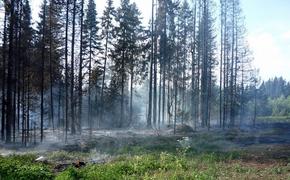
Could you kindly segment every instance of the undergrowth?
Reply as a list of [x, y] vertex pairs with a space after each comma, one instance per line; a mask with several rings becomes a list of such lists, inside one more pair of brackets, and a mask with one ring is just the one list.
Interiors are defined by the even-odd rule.
[[14, 156], [5, 157], [5, 158], [0, 156], [0, 179], [8, 180], [12, 180], [17, 179], [17, 180], [40, 179], [44, 180], [49, 179], [53, 179], [54, 176], [49, 165], [47, 165], [40, 163], [35, 162], [36, 156], [34, 155], [12, 155]]

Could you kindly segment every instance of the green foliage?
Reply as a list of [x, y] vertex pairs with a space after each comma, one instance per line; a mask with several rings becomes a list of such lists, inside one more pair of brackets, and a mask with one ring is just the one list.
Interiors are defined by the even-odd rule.
[[144, 138], [141, 138], [137, 140], [137, 138], [134, 145], [128, 145], [118, 149], [117, 152], [117, 154], [124, 154], [139, 155], [151, 153], [158, 153], [165, 152], [176, 153], [178, 149], [180, 146], [178, 142], [176, 137], [169, 138], [167, 137], [148, 137]]
[[48, 156], [47, 156], [49, 160], [56, 161], [63, 161], [74, 160], [83, 159], [89, 156], [89, 154], [87, 153], [75, 152], [59, 151], [54, 151], [56, 152], [49, 153]]
[[78, 169], [72, 168], [74, 167], [69, 167], [67, 170], [59, 174], [55, 179], [56, 180], [76, 180], [80, 179], [80, 176], [77, 170]]
[[149, 155], [135, 156], [131, 158], [126, 157], [120, 158], [113, 162], [102, 165], [91, 165], [81, 170], [77, 170], [73, 168], [69, 168], [65, 171], [58, 175], [57, 179], [102, 179], [106, 180], [106, 179], [110, 180], [117, 179], [139, 179], [147, 174], [150, 174], [156, 171], [163, 172], [175, 170], [173, 171], [185, 171], [189, 168], [185, 156], [181, 155], [176, 155], [166, 153], [162, 153], [158, 155]]
[[199, 180], [217, 179], [219, 170], [217, 166], [218, 162], [223, 162], [237, 158], [241, 154], [237, 153], [229, 153], [221, 154], [215, 153], [198, 155], [194, 156], [188, 156], [186, 151], [180, 150], [175, 153], [168, 153], [164, 152], [160, 153], [136, 156], [131, 157], [123, 156], [110, 163], [98, 165], [90, 165], [84, 168], [79, 170], [72, 168], [70, 168], [58, 175], [57, 179], [89, 179], [113, 180], [124, 179], [173, 179], [171, 180], [180, 179], [201, 179]]
[[276, 99], [270, 99], [268, 100], [270, 105], [272, 109], [272, 115], [275, 116], [290, 116], [290, 96], [286, 98], [287, 97], [282, 96]]
[[24, 155], [22, 156], [14, 155], [9, 157], [5, 157], [5, 158], [0, 156], [0, 179], [5, 179], [32, 180], [36, 180], [43, 179], [41, 180], [52, 179], [53, 175], [49, 168], [49, 166], [44, 164], [33, 162], [36, 158], [36, 156], [32, 155]]
[[[282, 167], [277, 165], [269, 168], [261, 169], [247, 165], [243, 165], [239, 159], [244, 155], [240, 152], [235, 152], [235, 151], [224, 153], [221, 152], [192, 154], [191, 149], [180, 149], [173, 153], [164, 152], [158, 153], [150, 153], [146, 155], [139, 155], [131, 156], [127, 155], [121, 156], [110, 162], [103, 164], [92, 164], [80, 169], [72, 167], [67, 168], [66, 170], [56, 175], [55, 180], [77, 180], [81, 179], [92, 180], [118, 180], [127, 179], [125, 180], [154, 179], [158, 180], [165, 179], [171, 180], [190, 179], [204, 180], [221, 179], [231, 179], [235, 178], [242, 179], [250, 179], [255, 178], [257, 173], [262, 176], [271, 178], [273, 177], [286, 175], [289, 169], [288, 166]], [[0, 157], [0, 169], [1, 179], [53, 179], [54, 177], [49, 168], [49, 166], [34, 162], [35, 156], [31, 155], [26, 155], [24, 156], [12, 156], [4, 158]]]

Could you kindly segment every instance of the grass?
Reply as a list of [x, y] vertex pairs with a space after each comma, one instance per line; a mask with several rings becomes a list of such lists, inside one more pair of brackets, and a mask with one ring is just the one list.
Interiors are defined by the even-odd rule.
[[53, 162], [57, 162], [61, 161], [62, 162], [67, 161], [84, 160], [88, 158], [89, 157], [89, 153], [75, 152], [59, 151], [53, 151], [55, 152], [48, 153], [47, 156], [48, 159]]
[[230, 153], [220, 154], [213, 153], [209, 154], [202, 154], [195, 156], [187, 156], [186, 153], [177, 154], [165, 153], [155, 154], [129, 157], [122, 157], [112, 162], [101, 165], [91, 165], [81, 169], [70, 168], [58, 175], [56, 179], [58, 180], [75, 179], [91, 179], [110, 180], [127, 179], [134, 180], [140, 179], [149, 180], [154, 179], [158, 180], [165, 179], [171, 180], [188, 179], [208, 180], [215, 179], [286, 179], [289, 175], [290, 167], [286, 166], [275, 165], [260, 167], [259, 164], [251, 163], [245, 163], [241, 160], [236, 158], [241, 156], [234, 156]]
[[52, 179], [54, 176], [51, 170], [51, 166], [40, 163], [35, 162], [36, 156], [34, 155], [23, 155], [19, 156], [13, 155], [14, 156], [5, 157], [5, 158], [0, 156], [0, 179], [10, 180], [15, 179], [21, 180], [32, 179], [41, 179], [45, 180], [48, 179]]
[[197, 179], [210, 179], [214, 178], [213, 174], [207, 170], [203, 171], [198, 171], [197, 165], [197, 161], [190, 161], [183, 155], [175, 155], [166, 153], [162, 153], [158, 155], [147, 155], [128, 157], [123, 157], [111, 162], [104, 165], [91, 165], [79, 170], [78, 169], [70, 168], [58, 175], [57, 179], [61, 180], [64, 179], [102, 179], [107, 180], [130, 179], [170, 179], [192, 179], [195, 177], [200, 177]]
[[290, 117], [288, 116], [259, 116], [261, 117], [257, 117], [257, 120], [264, 122], [264, 121], [268, 122], [266, 121], [275, 122], [290, 122]]
[[97, 151], [89, 152], [61, 151], [48, 153], [46, 156], [51, 164], [43, 163], [38, 163], [34, 161], [37, 157], [36, 155], [26, 155], [18, 156], [0, 157], [0, 179], [9, 180], [15, 179], [32, 180], [45, 179], [68, 180], [77, 180], [81, 179], [88, 180], [133, 180], [137, 179], [152, 180], [161, 180], [166, 179], [170, 180], [189, 179], [205, 180], [218, 179], [289, 179], [290, 175], [290, 160], [277, 160], [272, 158], [272, 155], [266, 153], [280, 152], [286, 155], [290, 148], [275, 148], [268, 152], [265, 150], [269, 148], [262, 147], [258, 149], [253, 146], [251, 150], [237, 149], [233, 148], [228, 150], [232, 145], [225, 139], [231, 139], [238, 135], [236, 132], [232, 132], [223, 134], [210, 133], [197, 133], [191, 137], [186, 138], [180, 137], [151, 137], [138, 139], [134, 139], [134, 143], [130, 143], [121, 147], [105, 152], [116, 155], [114, 159], [102, 164], [91, 164], [79, 169], [71, 166], [61, 172], [54, 172], [55, 165], [59, 162], [73, 162], [77, 160], [87, 160]]

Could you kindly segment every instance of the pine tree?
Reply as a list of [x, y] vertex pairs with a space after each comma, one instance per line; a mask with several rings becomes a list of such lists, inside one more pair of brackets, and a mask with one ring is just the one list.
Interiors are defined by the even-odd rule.
[[75, 47], [76, 29], [76, 23], [77, 9], [77, 5], [76, 1], [78, 0], [73, 0], [72, 17], [72, 31], [71, 50], [71, 69], [70, 76], [71, 80], [70, 87], [70, 95], [71, 117], [71, 133], [74, 134], [76, 133], [76, 129], [75, 112], [75, 98], [74, 94], [75, 88], [75, 79], [75, 75], [74, 71], [75, 67], [74, 68], [75, 62]]
[[[32, 25], [31, 20], [31, 12], [30, 5], [28, 0], [25, 0], [24, 3], [23, 8], [22, 25], [21, 29], [22, 33], [21, 40], [22, 58], [23, 58], [21, 66], [22, 70], [21, 76], [22, 76], [21, 80], [22, 88], [22, 98], [21, 102], [22, 106], [22, 130], [23, 128], [22, 137], [23, 135], [22, 140], [24, 137], [25, 145], [29, 140], [30, 118], [30, 104], [31, 88], [30, 83], [31, 85], [30, 79], [31, 73], [30, 71], [31, 57], [30, 57], [33, 45], [32, 43], [33, 39], [33, 36], [34, 32], [31, 26]], [[28, 131], [24, 132], [25, 128]]]
[[197, 0], [194, 1], [193, 9], [193, 13], [191, 21], [193, 21], [190, 23], [192, 23], [190, 27], [192, 28], [191, 35], [190, 49], [191, 51], [191, 91], [191, 118], [193, 121], [194, 126], [195, 130], [197, 127], [196, 114], [197, 114], [196, 109], [197, 105], [196, 104], [196, 68], [197, 70], [196, 63], [196, 42], [197, 20]]
[[104, 46], [104, 54], [103, 61], [104, 59], [103, 66], [103, 73], [101, 89], [100, 106], [100, 121], [103, 121], [104, 111], [104, 91], [106, 83], [106, 77], [107, 69], [108, 59], [111, 55], [112, 47], [113, 43], [112, 40], [114, 37], [114, 26], [113, 24], [116, 12], [113, 6], [113, 2], [112, 0], [108, 0], [107, 3], [106, 7], [103, 13], [101, 25], [102, 27], [102, 38], [104, 41], [103, 48]]
[[1, 138], [3, 142], [5, 139], [5, 133], [6, 109], [6, 73], [7, 65], [6, 67], [7, 61], [7, 33], [8, 27], [7, 29], [8, 22], [7, 24], [8, 18], [8, 10], [7, 3], [5, 0], [4, 5], [5, 11], [4, 15], [3, 34], [3, 39], [2, 58], [2, 80], [1, 78], [2, 86], [2, 96], [1, 103], [2, 101], [1, 112]]
[[48, 25], [47, 23], [49, 34], [48, 33], [49, 58], [49, 68], [50, 90], [50, 122], [54, 130], [55, 121], [54, 123], [55, 116], [54, 118], [55, 113], [54, 108], [54, 101], [55, 97], [53, 92], [56, 85], [55, 81], [57, 80], [60, 81], [61, 71], [61, 62], [63, 54], [62, 52], [63, 46], [62, 42], [61, 42], [63, 34], [62, 31], [62, 25], [61, 21], [62, 15], [62, 3], [59, 2], [55, 0], [50, 0], [48, 8]]
[[[82, 110], [83, 104], [82, 106], [83, 96], [83, 35], [84, 23], [83, 25], [84, 17], [84, 0], [81, 0], [81, 4], [80, 15], [80, 53], [79, 66], [78, 83], [78, 114], [77, 112], [78, 118], [78, 129], [81, 133], [82, 125]], [[91, 5], [92, 5], [91, 2], [88, 3]]]
[[69, 26], [69, 13], [70, 1], [67, 1], [66, 6], [66, 10], [65, 27], [65, 142], [67, 142], [67, 137], [69, 121], [69, 102], [68, 104], [69, 100], [69, 77], [68, 70], [69, 72], [68, 61], [68, 44], [69, 40], [68, 36]]
[[[135, 4], [131, 4], [129, 0], [121, 0], [121, 7], [117, 11], [116, 20], [117, 24], [116, 29], [116, 37], [117, 41], [115, 45], [115, 51], [113, 52], [114, 68], [114, 72], [113, 73], [117, 74], [119, 78], [118, 77], [117, 83], [119, 84], [121, 97], [120, 98], [120, 111], [121, 115], [119, 123], [119, 127], [122, 127], [124, 125], [125, 113], [125, 101], [126, 95], [125, 88], [127, 87], [128, 79], [128, 75], [134, 76], [132, 69], [134, 65], [134, 61], [138, 58], [134, 57], [134, 56], [138, 49], [137, 45], [139, 34], [141, 30], [140, 12], [138, 10]], [[132, 86], [131, 89], [132, 91]]]
[[97, 17], [96, 6], [94, 2], [94, 0], [90, 0], [86, 11], [84, 27], [84, 35], [83, 40], [84, 40], [83, 44], [84, 54], [86, 54], [86, 57], [85, 57], [88, 62], [88, 91], [88, 124], [90, 128], [90, 133], [92, 130], [93, 124], [91, 116], [92, 116], [92, 104], [91, 99], [92, 79], [92, 69], [94, 64], [95, 64], [97, 69], [99, 68], [100, 64], [100, 62], [93, 63], [97, 54], [100, 49], [100, 39], [98, 36], [98, 30], [99, 32]]
[[46, 24], [47, 18], [46, 20], [47, 6], [47, 2], [48, 1], [44, 0], [42, 7], [42, 13], [43, 11], [42, 17], [42, 21], [40, 24], [41, 27], [39, 28], [40, 30], [40, 34], [39, 32], [40, 37], [39, 38], [41, 42], [41, 90], [40, 88], [41, 94], [41, 99], [40, 110], [41, 120], [40, 124], [41, 132], [41, 142], [43, 142], [44, 136], [43, 125], [44, 127], [44, 95], [45, 87], [44, 83], [45, 69], [45, 61], [46, 55], [45, 57], [46, 51], [46, 46], [47, 31]]
[[211, 94], [213, 83], [213, 75], [214, 65], [216, 64], [214, 56], [215, 46], [215, 38], [214, 34], [212, 12], [209, 10], [212, 5], [212, 1], [208, 0], [203, 0], [202, 5], [202, 15], [199, 29], [198, 33], [199, 39], [198, 45], [201, 61], [201, 114], [202, 126], [205, 127], [210, 128], [210, 112], [211, 98]]
[[178, 37], [180, 45], [180, 64], [181, 78], [180, 76], [181, 82], [181, 107], [182, 111], [181, 118], [181, 122], [183, 125], [185, 116], [186, 108], [186, 104], [185, 100], [186, 96], [187, 72], [189, 49], [189, 41], [190, 43], [189, 37], [190, 17], [192, 16], [191, 11], [189, 5], [187, 1], [184, 1], [182, 5], [181, 6], [179, 14], [179, 28]]
[[155, 12], [155, 2], [156, 1], [152, 0], [152, 4], [151, 21], [151, 28], [150, 32], [151, 38], [151, 48], [150, 61], [149, 78], [149, 96], [148, 109], [147, 124], [147, 128], [151, 128], [152, 126], [152, 96], [153, 74], [153, 69], [154, 53], [154, 26], [155, 18], [154, 20]]

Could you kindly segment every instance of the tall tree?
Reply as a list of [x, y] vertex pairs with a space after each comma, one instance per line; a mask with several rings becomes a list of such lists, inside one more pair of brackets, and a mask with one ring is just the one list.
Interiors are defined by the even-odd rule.
[[210, 8], [212, 5], [212, 1], [208, 0], [203, 0], [202, 5], [202, 13], [200, 25], [198, 33], [199, 39], [198, 45], [201, 61], [201, 114], [202, 126], [205, 127], [210, 128], [210, 103], [212, 99], [211, 98], [211, 93], [213, 82], [213, 69], [215, 64], [214, 50], [215, 52], [215, 38], [214, 34], [212, 12], [211, 13]]
[[84, 27], [84, 34], [83, 41], [84, 39], [83, 46], [84, 52], [87, 56], [86, 58], [88, 62], [88, 124], [90, 128], [90, 132], [91, 132], [93, 127], [92, 114], [91, 90], [92, 88], [92, 65], [97, 64], [95, 68], [99, 68], [100, 64], [100, 62], [94, 63], [95, 58], [97, 54], [97, 51], [100, 50], [100, 39], [98, 36], [98, 31], [99, 31], [97, 18], [96, 5], [94, 1], [95, 0], [89, 0], [88, 6], [86, 11]]
[[[47, 47], [49, 47], [49, 72], [50, 104], [50, 111], [49, 115], [50, 119], [50, 123], [54, 129], [55, 124], [55, 120], [54, 100], [56, 97], [55, 98], [54, 93], [56, 86], [56, 81], [62, 81], [61, 80], [61, 65], [63, 53], [63, 41], [62, 43], [63, 36], [61, 19], [62, 17], [63, 4], [60, 2], [56, 0], [50, 0], [49, 4], [47, 17], [48, 21], [47, 25], [48, 37]], [[57, 83], [60, 84], [59, 82]]]
[[196, 29], [197, 23], [197, 0], [194, 1], [193, 10], [193, 16], [191, 20], [193, 21], [192, 24], [191, 38], [190, 48], [191, 48], [191, 70], [191, 118], [193, 121], [194, 126], [195, 130], [197, 128], [196, 115], [196, 106], [195, 102], [196, 98], [195, 84], [196, 80], [196, 43], [196, 33], [197, 27]]
[[71, 69], [70, 75], [71, 81], [70, 88], [70, 92], [71, 114], [71, 133], [74, 134], [76, 133], [76, 129], [75, 112], [75, 102], [74, 91], [75, 85], [74, 87], [75, 80], [74, 76], [75, 76], [74, 72], [75, 60], [75, 45], [76, 27], [76, 21], [77, 9], [77, 5], [76, 0], [73, 0], [72, 17], [72, 32], [71, 49]]
[[[124, 125], [125, 113], [125, 100], [126, 96], [125, 87], [127, 87], [128, 80], [128, 75], [135, 76], [132, 73], [132, 67], [134, 64], [134, 62], [137, 58], [133, 56], [138, 50], [138, 35], [141, 29], [140, 13], [137, 8], [135, 3], [131, 4], [129, 0], [121, 0], [121, 7], [117, 11], [116, 19], [117, 23], [116, 30], [116, 35], [117, 43], [115, 44], [114, 59], [114, 70], [118, 75], [120, 77], [118, 81], [119, 81], [121, 95], [120, 102], [120, 110], [121, 115], [119, 123], [119, 127], [122, 127]], [[132, 89], [133, 82], [131, 78], [131, 91]]]
[[28, 142], [30, 137], [29, 132], [31, 122], [30, 119], [30, 108], [31, 84], [30, 80], [31, 72], [30, 73], [31, 65], [30, 67], [31, 62], [31, 58], [33, 43], [32, 45], [34, 31], [33, 33], [31, 18], [31, 10], [30, 5], [28, 0], [25, 0], [23, 6], [22, 26], [21, 28], [22, 34], [21, 43], [22, 61], [21, 65], [22, 71], [21, 76], [22, 76], [21, 80], [22, 90], [22, 98], [21, 102], [22, 104], [22, 124], [23, 124], [22, 128], [27, 130], [26, 132], [22, 132], [24, 137], [27, 137], [23, 140], [27, 143]]
[[110, 57], [111, 56], [112, 46], [113, 43], [112, 40], [114, 37], [114, 20], [116, 12], [113, 6], [113, 2], [112, 0], [108, 0], [107, 3], [106, 7], [103, 13], [101, 25], [102, 27], [102, 38], [104, 41], [104, 45], [103, 43], [104, 49], [104, 54], [103, 61], [104, 59], [103, 66], [103, 73], [101, 89], [100, 108], [100, 120], [103, 121], [104, 111], [104, 93], [106, 82], [107, 67], [108, 61], [108, 57]]
[[152, 0], [152, 4], [151, 21], [151, 50], [150, 61], [149, 78], [149, 94], [148, 111], [147, 124], [147, 128], [151, 128], [152, 126], [152, 92], [153, 70], [154, 52], [154, 19], [154, 10], [155, 4], [154, 0]]
[[4, 5], [5, 11], [4, 15], [3, 34], [3, 39], [2, 58], [2, 90], [2, 96], [1, 103], [2, 101], [1, 112], [1, 138], [4, 142], [5, 138], [5, 124], [6, 118], [5, 120], [6, 110], [6, 91], [5, 87], [6, 83], [6, 69], [7, 49], [7, 29], [8, 13], [8, 5], [6, 1], [4, 1]]
[[68, 45], [69, 39], [68, 35], [69, 31], [69, 13], [70, 1], [67, 1], [66, 5], [66, 9], [65, 32], [65, 140], [67, 143], [67, 137], [69, 121], [69, 106], [68, 108], [69, 102], [68, 104], [69, 98], [69, 77], [68, 70], [69, 72], [68, 61]]
[[[83, 25], [84, 17], [84, 0], [81, 0], [80, 19], [80, 53], [79, 66], [78, 83], [78, 118], [78, 127], [79, 131], [81, 131], [82, 121], [82, 110], [83, 92], [83, 39], [84, 23]], [[89, 5], [93, 5], [90, 1], [89, 4]]]
[[48, 1], [44, 0], [42, 7], [42, 9], [43, 15], [42, 13], [43, 18], [41, 24], [42, 28], [40, 33], [41, 39], [41, 91], [41, 99], [40, 110], [41, 120], [40, 124], [41, 132], [41, 142], [43, 141], [44, 137], [43, 127], [44, 125], [44, 94], [45, 88], [44, 81], [45, 71], [44, 73], [45, 65], [45, 60], [46, 46], [45, 48], [46, 42], [45, 44], [46, 40], [46, 20], [47, 6], [47, 2]]

